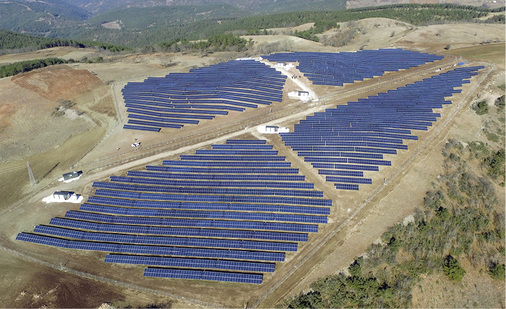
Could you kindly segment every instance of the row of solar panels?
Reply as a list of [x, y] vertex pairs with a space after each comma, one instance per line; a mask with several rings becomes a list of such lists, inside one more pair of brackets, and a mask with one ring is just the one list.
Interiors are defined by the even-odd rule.
[[242, 220], [255, 221], [253, 220], [264, 221], [294, 222], [305, 223], [327, 223], [327, 216], [294, 214], [286, 214], [254, 212], [219, 211], [190, 210], [168, 209], [157, 209], [131, 208], [116, 206], [98, 205], [85, 203], [81, 205], [80, 210], [85, 211], [116, 215], [135, 216], [158, 217], [185, 218], [219, 219]]
[[[134, 207], [143, 208], [177, 209], [200, 210], [215, 210], [238, 211], [271, 212], [288, 213], [315, 214], [328, 215], [330, 210], [326, 207], [316, 206], [291, 206], [275, 204], [265, 204], [227, 203], [192, 202], [185, 202], [149, 201], [113, 198], [98, 196], [91, 196], [86, 203], [94, 204], [114, 206]], [[356, 176], [354, 175], [345, 175], [348, 176]]]
[[79, 239], [84, 240], [123, 243], [180, 246], [182, 247], [223, 248], [254, 250], [279, 251], [297, 251], [297, 243], [283, 242], [260, 241], [246, 240], [222, 239], [191, 237], [157, 236], [151, 235], [147, 236], [143, 235], [137, 235], [113, 233], [95, 232], [84, 231], [54, 226], [39, 225], [34, 228], [34, 233], [46, 234], [61, 237]]
[[[297, 251], [297, 242], [308, 241], [309, 233], [317, 232], [319, 224], [326, 223], [332, 201], [323, 199], [323, 192], [314, 190], [314, 184], [303, 182], [305, 178], [264, 141], [252, 140], [228, 140], [225, 145], [239, 148], [252, 146], [270, 149], [236, 150], [207, 150], [193, 156], [183, 154], [182, 159], [163, 163], [186, 162], [191, 166], [146, 166], [147, 171], [130, 171], [127, 176], [111, 176], [111, 182], [94, 182], [96, 192], [77, 210], [67, 211], [64, 218], [52, 218], [48, 225], [36, 226], [33, 233], [21, 233], [18, 239], [66, 248], [106, 251], [123, 254], [107, 260], [112, 262], [169, 267], [175, 267], [180, 270], [194, 268], [227, 270], [237, 274], [246, 271], [260, 272], [273, 271], [274, 263], [254, 264], [260, 261], [275, 262], [284, 260], [284, 253]], [[216, 151], [220, 154], [225, 152], [243, 160], [222, 162], [244, 164], [270, 162], [255, 161], [265, 158], [276, 161], [270, 163], [283, 163], [287, 167], [250, 169], [246, 167], [191, 167], [194, 162], [219, 162], [223, 155], [207, 155]], [[212, 259], [219, 259], [223, 261], [218, 263]]]
[[260, 174], [264, 175], [267, 174], [271, 174], [275, 175], [282, 174], [289, 174], [291, 175], [296, 174], [300, 171], [296, 168], [291, 168], [287, 164], [285, 168], [267, 168], [261, 167], [257, 168], [253, 167], [244, 168], [236, 167], [226, 167], [221, 166], [215, 167], [209, 167], [175, 166], [168, 166], [169, 164], [164, 165], [166, 166], [146, 166], [147, 171], [172, 172], [184, 173], [213, 174], [254, 174], [252, 175]]
[[[264, 174], [209, 174], [205, 173], [199, 174], [175, 173], [163, 172], [135, 171], [129, 171], [127, 175], [137, 177], [155, 178], [172, 179], [189, 179], [212, 180], [241, 180], [246, 181], [250, 180], [263, 181], [304, 181], [306, 176], [302, 175], [286, 175]], [[332, 152], [337, 156], [342, 153], [336, 152]], [[383, 157], [380, 155], [381, 157], [367, 157], [370, 158], [377, 158], [381, 159]], [[319, 154], [315, 152], [315, 156]], [[348, 154], [345, 153], [344, 156]]]
[[227, 115], [229, 111], [236, 111], [241, 112], [248, 108], [255, 108], [259, 105], [269, 105], [273, 102], [282, 102], [282, 91], [286, 78], [279, 72], [261, 63], [252, 60], [250, 61], [231, 61], [203, 68], [190, 70], [190, 73], [172, 73], [164, 77], [148, 78], [142, 83], [128, 83], [122, 90], [123, 95], [129, 115], [129, 121], [123, 128], [150, 131], [158, 131], [162, 128], [180, 128], [188, 123], [182, 123], [176, 119], [210, 120], [219, 115]]
[[[97, 189], [94, 195], [122, 198], [146, 200], [175, 201], [202, 202], [217, 202], [226, 203], [230, 202], [245, 203], [262, 203], [296, 205], [319, 206], [331, 206], [331, 201], [327, 200], [299, 197], [260, 196], [238, 195], [211, 195], [213, 194], [201, 195], [173, 194], [151, 193], [134, 192], [102, 189]], [[149, 191], [154, 190], [150, 188]]]
[[247, 221], [219, 220], [178, 219], [145, 217], [136, 217], [88, 213], [80, 211], [70, 211], [66, 213], [65, 218], [53, 218], [49, 224], [65, 227], [84, 229], [93, 231], [127, 233], [160, 235], [205, 237], [251, 239], [282, 241], [307, 241], [308, 237], [307, 232], [317, 232], [317, 225], [311, 224], [305, 224]]
[[[358, 184], [372, 184], [372, 179], [364, 178], [363, 171], [379, 171], [379, 166], [388, 166], [392, 163], [387, 160], [382, 160], [383, 154], [396, 154], [396, 149], [405, 150], [409, 147], [403, 144], [403, 139], [416, 140], [416, 136], [412, 135], [411, 130], [427, 130], [441, 115], [432, 111], [435, 107], [439, 108], [448, 103], [444, 98], [459, 92], [454, 87], [459, 87], [483, 67], [472, 67], [468, 68], [460, 68], [393, 90], [333, 108], [328, 109], [324, 112], [314, 114], [294, 126], [294, 132], [281, 133], [285, 145], [289, 146], [320, 172], [321, 175], [326, 175], [326, 180], [333, 183], [337, 189], [350, 190], [359, 190]], [[357, 157], [330, 156], [333, 152], [342, 151], [350, 152], [353, 147]], [[359, 172], [362, 174], [354, 177], [346, 177], [349, 170]], [[381, 154], [380, 158], [365, 157], [370, 154]], [[379, 137], [369, 137], [373, 134]]]
[[150, 277], [167, 278], [187, 279], [200, 280], [218, 281], [231, 282], [242, 283], [261, 284], [263, 279], [263, 275], [261, 274], [236, 273], [224, 272], [209, 271], [199, 270], [183, 270], [177, 269], [155, 268], [147, 268], [144, 273], [144, 276]]
[[275, 267], [275, 263], [252, 262], [238, 261], [207, 259], [192, 259], [182, 258], [162, 257], [150, 256], [128, 255], [110, 254], [105, 257], [105, 262], [112, 263], [118, 263], [155, 266], [166, 267], [182, 267], [191, 268], [214, 269], [258, 272], [274, 272]]
[[[218, 187], [222, 188], [229, 187], [246, 187], [251, 188], [255, 187], [264, 188], [288, 188], [309, 189], [313, 189], [314, 185], [310, 183], [289, 181], [268, 181], [264, 182], [254, 181], [246, 181], [243, 179], [229, 180], [231, 181], [221, 180], [214, 181], [210, 180], [190, 180], [168, 179], [133, 177], [111, 176], [110, 181], [139, 184], [152, 184], [168, 186], [199, 187]], [[303, 192], [298, 190], [293, 192]], [[271, 191], [274, 192], [283, 192], [281, 191]], [[241, 182], [237, 182], [237, 180], [241, 180]], [[277, 194], [273, 193], [273, 195], [281, 195]], [[322, 196], [320, 192], [318, 196]], [[293, 191], [286, 191], [291, 192]], [[316, 196], [318, 195], [311, 195]]]
[[21, 240], [64, 248], [73, 249], [89, 250], [122, 253], [148, 254], [157, 255], [197, 257], [228, 259], [234, 259], [258, 261], [283, 262], [285, 258], [285, 252], [249, 251], [244, 250], [226, 249], [194, 248], [169, 246], [149, 245], [123, 244], [102, 242], [75, 240], [71, 240], [43, 235], [26, 233], [19, 233], [16, 239]]
[[341, 86], [345, 83], [352, 83], [356, 81], [383, 75], [386, 71], [397, 71], [401, 69], [407, 69], [428, 63], [443, 59], [443, 57], [429, 54], [406, 50], [396, 49], [379, 49], [381, 50], [369, 51], [366, 50], [354, 52], [328, 53], [301, 52], [289, 53], [282, 53], [274, 54], [262, 57], [272, 62], [298, 62], [297, 68], [315, 84], [322, 85], [330, 85]]

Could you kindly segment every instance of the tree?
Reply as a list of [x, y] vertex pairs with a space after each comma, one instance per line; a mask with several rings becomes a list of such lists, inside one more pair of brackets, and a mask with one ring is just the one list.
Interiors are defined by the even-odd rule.
[[497, 106], [499, 108], [504, 109], [505, 105], [505, 95], [503, 95], [499, 97], [495, 100], [495, 106]]
[[491, 277], [497, 280], [505, 280], [505, 264], [494, 264], [489, 270]]
[[477, 102], [472, 106], [472, 107], [474, 111], [475, 111], [477, 115], [482, 115], [487, 114], [489, 110], [487, 101], [486, 100], [482, 100]]
[[464, 276], [466, 272], [465, 271], [462, 267], [457, 259], [450, 255], [448, 255], [444, 261], [443, 270], [450, 280], [456, 282], [460, 282], [461, 280]]

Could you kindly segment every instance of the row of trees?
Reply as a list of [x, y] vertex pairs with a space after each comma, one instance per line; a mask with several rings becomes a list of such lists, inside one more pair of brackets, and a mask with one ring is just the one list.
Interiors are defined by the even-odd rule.
[[160, 47], [165, 51], [173, 52], [196, 51], [204, 51], [208, 52], [223, 51], [245, 51], [250, 47], [252, 43], [251, 38], [249, 41], [242, 38], [238, 36], [231, 34], [222, 34], [220, 35], [212, 36], [206, 40], [201, 40], [194, 42], [190, 42], [184, 39], [180, 40], [177, 39], [159, 44]]
[[14, 50], [26, 51], [50, 48], [55, 47], [67, 46], [79, 48], [88, 48], [86, 47], [96, 48], [100, 50], [105, 50], [111, 52], [119, 52], [131, 49], [125, 47], [106, 43], [90, 41], [80, 41], [69, 39], [58, 39], [39, 37], [8, 31], [0, 30], [0, 51], [11, 52]]
[[[459, 260], [467, 259], [474, 268], [488, 272], [493, 279], [504, 280], [505, 240], [504, 213], [496, 211], [497, 200], [492, 182], [485, 169], [482, 174], [476, 174], [469, 164], [478, 165], [492, 154], [495, 158], [497, 151], [491, 151], [488, 146], [482, 143], [469, 143], [469, 147], [464, 147], [459, 141], [450, 140], [443, 151], [445, 158], [442, 174], [438, 183], [427, 193], [422, 207], [415, 212], [414, 221], [405, 225], [401, 223], [394, 226], [382, 235], [382, 243], [372, 245], [362, 257], [357, 258], [348, 269], [348, 274], [340, 273], [317, 281], [310, 285], [311, 291], [300, 295], [288, 301], [287, 306], [291, 308], [383, 307], [409, 307], [411, 303], [411, 290], [422, 274], [441, 272], [447, 275], [450, 280], [456, 282], [462, 280], [466, 273]], [[494, 163], [504, 170], [504, 161]]]
[[24, 61], [18, 62], [2, 66], [0, 66], [0, 78], [11, 76], [21, 73], [27, 72], [36, 69], [49, 66], [58, 64], [69, 63], [70, 61], [58, 58], [47, 58], [43, 59]]
[[98, 57], [94, 59], [89, 59], [85, 57], [78, 61], [71, 59], [67, 60], [59, 58], [50, 58], [40, 59], [34, 60], [22, 61], [0, 66], [0, 78], [2, 78], [16, 75], [16, 74], [28, 72], [37, 69], [54, 65], [72, 63], [78, 62], [85, 63], [99, 63], [104, 61], [103, 57]]

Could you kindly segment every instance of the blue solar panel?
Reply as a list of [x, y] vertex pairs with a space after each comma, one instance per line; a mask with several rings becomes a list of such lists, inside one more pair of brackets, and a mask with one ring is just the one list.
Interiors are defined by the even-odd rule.
[[148, 131], [159, 132], [161, 128], [151, 127], [136, 125], [132, 125], [126, 124], [122, 127], [125, 129], [139, 130], [144, 131]]
[[[145, 166], [148, 171], [179, 172], [189, 173], [220, 174], [283, 174], [296, 174], [300, 171], [296, 168], [248, 168], [232, 167], [228, 168], [224, 167], [195, 167], [173, 166], [149, 166]], [[166, 161], [167, 164], [171, 162]]]
[[[304, 206], [293, 206], [253, 203], [221, 203], [199, 202], [173, 202], [151, 201], [146, 201], [97, 196], [91, 196], [86, 203], [91, 204], [97, 204], [106, 205], [145, 208], [174, 209], [209, 210], [243, 211], [272, 212], [310, 214], [315, 214], [326, 215], [330, 214], [330, 209], [327, 207], [316, 206], [318, 207]], [[346, 174], [346, 176], [358, 176], [353, 174]]]
[[143, 265], [170, 267], [192, 268], [211, 269], [217, 269], [237, 271], [260, 272], [274, 272], [275, 267], [275, 263], [256, 262], [223, 260], [207, 259], [159, 257], [153, 256], [127, 255], [110, 254], [105, 257], [105, 262], [112, 263], [119, 263]]
[[[182, 155], [180, 160], [165, 160], [163, 166], [146, 166], [146, 171], [129, 171], [127, 176], [111, 176], [111, 182], [94, 182], [95, 194], [82, 204], [79, 211], [69, 210], [63, 218], [52, 218], [49, 225], [37, 225], [32, 233], [19, 233], [16, 239], [63, 248], [111, 252], [105, 261], [162, 267], [146, 269], [148, 276], [261, 283], [261, 273], [274, 271], [275, 262], [284, 261], [286, 251], [297, 251], [297, 242], [309, 240], [308, 233], [318, 231], [318, 224], [326, 223], [333, 202], [323, 198], [323, 193], [314, 189], [314, 185], [305, 181], [305, 177], [263, 140], [230, 139], [224, 145], [212, 145], [211, 149], [199, 150], [193, 155]], [[432, 110], [452, 102], [446, 100], [465, 79], [474, 75], [479, 68], [459, 68], [426, 80], [315, 114], [295, 125], [295, 132], [280, 134], [283, 141], [338, 189], [356, 191], [361, 184], [372, 184], [372, 178], [365, 178], [368, 173], [391, 164], [390, 157], [407, 148], [403, 140], [418, 140], [413, 130], [426, 130], [442, 116]], [[280, 100], [285, 77], [274, 70], [265, 70], [264, 64], [249, 61], [245, 66], [261, 68], [262, 74], [249, 74], [234, 62], [183, 74], [170, 74], [171, 78], [148, 78], [144, 83], [132, 83], [123, 89], [127, 106], [149, 114], [131, 114], [130, 125], [169, 127], [199, 122], [187, 116], [210, 117], [227, 112], [228, 99], [246, 100], [255, 106]], [[243, 82], [222, 84], [213, 77], [218, 71], [230, 81], [241, 77]], [[314, 83], [325, 81], [313, 74]], [[371, 59], [377, 55], [365, 53]]]
[[[49, 224], [65, 227], [84, 229], [96, 231], [161, 235], [186, 236], [218, 237], [223, 238], [236, 238], [269, 240], [292, 241], [307, 241], [308, 235], [300, 232], [318, 232], [318, 226], [313, 224], [305, 224], [247, 221], [217, 220], [194, 220], [171, 219], [140, 217], [124, 217], [73, 211], [69, 211], [66, 215], [67, 218], [72, 218], [97, 222], [90, 222], [66, 219], [64, 218], [53, 218]], [[288, 231], [286, 232], [270, 232], [272, 231]], [[153, 226], [161, 226], [158, 228], [153, 228]], [[125, 225], [127, 224], [137, 224], [135, 225]]]
[[137, 245], [121, 244], [97, 242], [93, 241], [69, 240], [58, 241], [54, 239], [56, 238], [43, 235], [20, 233], [17, 237], [18, 240], [72, 249], [103, 251], [122, 253], [131, 253], [178, 256], [213, 258], [236, 259], [259, 261], [266, 261], [277, 262], [284, 261], [285, 254], [281, 252], [249, 251], [228, 249], [189, 248], [183, 247], [162, 246], [150, 245]]
[[256, 174], [258, 173], [250, 174], [216, 174], [208, 173], [204, 174], [184, 173], [167, 173], [155, 172], [133, 171], [129, 171], [127, 176], [147, 177], [151, 178], [174, 179], [189, 179], [212, 180], [259, 180], [272, 181], [276, 180], [283, 181], [305, 181], [305, 176], [301, 175], [276, 175]]
[[99, 241], [119, 243], [144, 244], [181, 246], [196, 247], [223, 248], [245, 249], [254, 250], [281, 251], [297, 251], [297, 243], [283, 242], [254, 241], [246, 240], [222, 239], [187, 237], [176, 237], [148, 235], [150, 236], [112, 233], [94, 232], [77, 230], [52, 226], [39, 225], [34, 228], [34, 233], [44, 234], [61, 237], [69, 238], [92, 241]]
[[266, 221], [296, 222], [305, 223], [326, 223], [327, 221], [325, 216], [320, 216], [293, 214], [256, 213], [244, 212], [214, 211], [194, 211], [167, 209], [143, 209], [89, 204], [82, 204], [79, 210], [86, 211], [119, 215], [138, 216], [170, 217], [189, 218], [225, 219], [255, 220]]
[[[330, 200], [305, 198], [301, 197], [289, 197], [267, 196], [247, 196], [243, 195], [239, 196], [217, 195], [194, 195], [172, 194], [144, 193], [123, 191], [97, 189], [94, 195], [124, 198], [151, 200], [180, 201], [213, 202], [261, 203], [288, 204], [314, 206], [332, 206], [332, 201]], [[372, 170], [373, 167], [369, 166], [364, 166]]]
[[128, 121], [128, 124], [136, 125], [151, 126], [157, 127], [172, 128], [181, 128], [184, 126], [181, 124], [168, 123], [160, 122], [156, 122], [137, 120], [132, 119]]
[[193, 270], [188, 270], [164, 268], [146, 268], [144, 275], [148, 277], [169, 278], [185, 279], [218, 281], [242, 283], [261, 284], [263, 279], [263, 274], [235, 273], [211, 271]]
[[340, 86], [346, 83], [352, 83], [355, 81], [382, 75], [387, 71], [396, 71], [402, 69], [406, 69], [427, 63], [442, 59], [442, 56], [433, 55], [406, 50], [396, 49], [382, 49], [378, 50], [364, 50], [356, 52], [327, 53], [311, 52], [279, 53], [261, 57], [276, 62], [297, 62], [299, 70], [315, 84], [322, 85], [331, 85]]
[[[257, 105], [269, 105], [273, 102], [282, 102], [282, 89], [287, 78], [274, 69], [262, 63], [251, 60], [249, 61], [231, 61], [203, 68], [193, 69], [188, 73], [172, 73], [164, 77], [151, 77], [141, 82], [130, 82], [122, 90], [128, 112], [153, 117], [178, 118], [211, 119], [216, 115], [227, 115], [229, 110], [242, 112], [247, 108], [257, 108]], [[144, 119], [154, 121], [162, 121], [155, 119]]]
[[[280, 134], [284, 143], [295, 151], [315, 168], [319, 169], [319, 174], [326, 175], [327, 182], [335, 182], [336, 189], [358, 190], [358, 184], [370, 184], [372, 179], [364, 178], [363, 171], [379, 171], [379, 166], [391, 166], [391, 160], [384, 160], [384, 155], [397, 154], [397, 150], [408, 150], [408, 145], [403, 144], [403, 140], [418, 140], [417, 136], [412, 134], [412, 130], [427, 130], [441, 115], [433, 110], [451, 102], [444, 99], [456, 92], [454, 87], [459, 87], [481, 67], [474, 67], [465, 69], [460, 68], [392, 90], [332, 108], [327, 109], [323, 112], [318, 112], [294, 125], [294, 131]], [[375, 54], [366, 53], [344, 54], [327, 54], [323, 58], [321, 53], [300, 53], [272, 55], [267, 58], [277, 62], [285, 57], [299, 63], [299, 69], [316, 84], [323, 84], [340, 75], [340, 82], [331, 81], [328, 85], [338, 85], [353, 76], [341, 76], [339, 71], [345, 71], [354, 66], [353, 61], [362, 61], [367, 64], [366, 70], [371, 72], [377, 69], [370, 59], [384, 59], [380, 61], [382, 68], [408, 65], [407, 67], [418, 65], [435, 58], [431, 55], [399, 50], [383, 50]], [[383, 61], [394, 55], [419, 55], [414, 60], [407, 57], [407, 62], [401, 64], [396, 61]], [[316, 72], [329, 75], [322, 80], [320, 76], [312, 74]], [[339, 62], [343, 59], [349, 59], [344, 67], [345, 62]], [[381, 69], [376, 72], [383, 74]]]

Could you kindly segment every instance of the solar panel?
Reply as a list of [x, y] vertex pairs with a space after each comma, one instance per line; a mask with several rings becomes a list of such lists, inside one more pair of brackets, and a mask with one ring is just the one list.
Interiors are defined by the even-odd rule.
[[263, 279], [263, 274], [235, 273], [211, 271], [191, 270], [187, 270], [164, 268], [149, 268], [145, 269], [144, 276], [148, 277], [169, 278], [185, 279], [218, 281], [233, 282], [242, 283], [261, 284]]
[[[295, 151], [315, 168], [319, 170], [319, 175], [326, 175], [326, 180], [333, 183], [337, 189], [350, 190], [359, 190], [358, 184], [371, 184], [373, 180], [364, 177], [364, 171], [379, 171], [379, 166], [391, 166], [391, 161], [383, 159], [385, 155], [395, 155], [400, 150], [408, 150], [408, 145], [403, 144], [403, 140], [418, 140], [417, 136], [411, 133], [415, 130], [427, 131], [441, 115], [435, 112], [433, 108], [441, 108], [450, 102], [444, 99], [456, 92], [454, 88], [460, 86], [481, 67], [475, 67], [464, 70], [453, 70], [383, 93], [333, 108], [329, 108], [322, 112], [318, 112], [294, 125], [294, 131], [280, 134], [284, 143]], [[415, 52], [399, 50], [381, 50], [376, 53], [327, 54], [311, 53], [276, 54], [268, 56], [271, 61], [279, 61], [283, 59], [290, 59], [299, 63], [299, 68], [315, 84], [339, 85], [348, 80], [358, 80], [351, 76], [341, 76], [341, 71], [345, 71], [362, 61], [366, 65], [364, 72], [373, 72], [375, 68], [374, 59], [378, 59], [382, 68], [377, 67], [376, 73], [383, 74], [387, 67], [394, 68], [398, 65], [410, 67], [434, 60], [434, 55], [420, 55]], [[400, 55], [407, 56], [408, 61], [402, 64], [395, 61], [385, 61]], [[408, 56], [419, 55], [413, 63]], [[322, 80], [320, 74], [330, 74]], [[339, 76], [339, 81], [333, 81]], [[321, 60], [328, 66], [322, 65]], [[346, 62], [339, 62], [347, 58]]]

